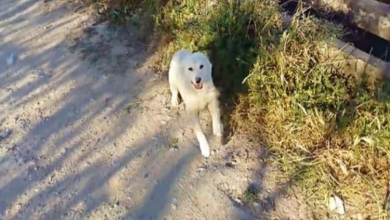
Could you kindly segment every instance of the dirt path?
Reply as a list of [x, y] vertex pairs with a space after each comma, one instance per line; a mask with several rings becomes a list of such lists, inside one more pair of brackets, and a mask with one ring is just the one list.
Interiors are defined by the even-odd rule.
[[[270, 219], [270, 214], [291, 219], [307, 219], [304, 208], [295, 197], [280, 196], [279, 189], [268, 169], [260, 164], [261, 151], [251, 149], [251, 143], [243, 141], [244, 137], [235, 137], [225, 146], [212, 146], [213, 154], [208, 160], [201, 156], [192, 132], [186, 125], [183, 109], [178, 112], [169, 109], [169, 96], [166, 79], [148, 69], [148, 56], [143, 45], [135, 40], [135, 30], [128, 28], [125, 32], [102, 24], [94, 26], [88, 14], [68, 4], [61, 4], [56, 1], [14, 0], [2, 0], [0, 7], [0, 220], [77, 219], [176, 219], [180, 220], [207, 219], [219, 220]], [[245, 190], [250, 183], [256, 183], [262, 199], [251, 202], [246, 207], [241, 207]], [[204, 116], [203, 124], [210, 132], [209, 118]]]

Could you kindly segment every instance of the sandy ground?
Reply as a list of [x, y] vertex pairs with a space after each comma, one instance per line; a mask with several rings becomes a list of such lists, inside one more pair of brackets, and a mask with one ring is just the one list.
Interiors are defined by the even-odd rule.
[[[273, 170], [261, 162], [265, 156], [259, 147], [240, 136], [233, 136], [225, 146], [216, 146], [210, 134], [210, 118], [206, 111], [202, 116], [202, 122], [210, 137], [213, 154], [208, 160], [202, 157], [191, 129], [186, 127], [187, 123], [182, 105], [180, 111], [170, 110], [167, 77], [155, 73], [147, 66], [150, 57], [142, 43], [137, 41], [135, 29], [130, 27], [121, 30], [102, 24], [92, 26], [93, 21], [85, 10], [58, 1], [16, 0], [1, 0], [0, 9], [0, 220], [113, 219], [165, 219], [190, 220], [197, 219], [228, 220], [261, 219], [310, 219], [306, 214], [305, 206], [291, 193], [284, 193], [284, 186], [272, 174]], [[244, 193], [249, 184], [254, 184], [259, 191], [259, 199], [247, 202]]]

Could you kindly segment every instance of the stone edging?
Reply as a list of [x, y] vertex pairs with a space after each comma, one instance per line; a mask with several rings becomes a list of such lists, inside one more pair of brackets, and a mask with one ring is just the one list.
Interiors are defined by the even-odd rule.
[[350, 24], [358, 27], [390, 42], [390, 5], [380, 2], [373, 0], [302, 0], [311, 6], [315, 9], [325, 9], [331, 12], [340, 13], [344, 15]]
[[346, 71], [361, 76], [365, 73], [373, 76], [379, 78], [385, 77], [390, 79], [390, 64], [367, 53], [355, 47], [340, 40], [334, 40], [336, 41], [329, 42], [327, 46], [323, 51], [329, 59], [333, 60], [333, 64], [341, 68], [346, 68]]

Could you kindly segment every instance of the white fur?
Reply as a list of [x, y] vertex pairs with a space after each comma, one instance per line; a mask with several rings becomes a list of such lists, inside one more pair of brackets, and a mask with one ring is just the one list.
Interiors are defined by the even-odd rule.
[[[170, 64], [169, 75], [169, 82], [172, 95], [171, 100], [171, 105], [177, 108], [179, 103], [178, 94], [180, 94], [184, 102], [187, 113], [190, 117], [194, 132], [199, 143], [200, 149], [203, 156], [209, 157], [210, 153], [209, 144], [201, 128], [199, 120], [199, 112], [207, 106], [212, 116], [212, 120], [213, 134], [219, 137], [222, 137], [223, 127], [220, 117], [221, 118], [218, 98], [219, 94], [218, 90], [215, 88], [212, 77], [212, 65], [207, 56], [199, 52], [193, 53], [187, 50], [178, 50], [173, 56]], [[201, 84], [204, 86], [200, 89], [196, 89], [194, 85], [197, 77], [201, 77]]]

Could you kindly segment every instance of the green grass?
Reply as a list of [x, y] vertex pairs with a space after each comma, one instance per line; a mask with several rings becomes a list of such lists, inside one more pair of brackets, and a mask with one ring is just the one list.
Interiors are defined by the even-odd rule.
[[253, 202], [251, 203], [258, 201], [259, 199], [259, 195], [260, 191], [257, 186], [253, 185], [249, 185], [245, 191], [244, 194], [244, 201], [249, 202]]
[[[265, 144], [285, 176], [290, 176], [303, 189], [310, 201], [325, 201], [332, 193], [344, 197], [346, 205], [355, 207], [355, 211], [371, 218], [385, 218], [385, 214], [381, 208], [390, 176], [390, 84], [388, 80], [381, 80], [368, 77], [356, 77], [344, 68], [336, 67], [335, 60], [326, 56], [323, 49], [328, 41], [343, 33], [341, 29], [326, 22], [311, 17], [295, 16], [290, 25], [283, 25], [283, 16], [276, 3], [268, 0], [242, 1], [240, 5], [232, 1], [217, 1], [211, 6], [212, 1], [196, 0], [168, 1], [149, 0], [137, 2], [137, 7], [151, 18], [155, 34], [164, 39], [157, 49], [158, 57], [156, 64], [162, 71], [166, 71], [171, 57], [175, 50], [184, 48], [207, 53], [212, 61], [215, 81], [222, 94], [222, 100], [225, 104], [223, 118], [233, 131], [249, 134]], [[115, 16], [132, 17], [134, 6], [127, 2], [127, 6], [114, 10]], [[241, 82], [248, 77], [244, 84]]]

